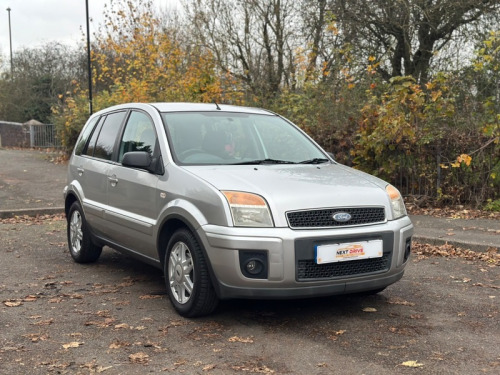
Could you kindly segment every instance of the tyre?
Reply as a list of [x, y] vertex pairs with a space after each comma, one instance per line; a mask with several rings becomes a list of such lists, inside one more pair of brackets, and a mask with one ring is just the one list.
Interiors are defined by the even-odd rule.
[[211, 282], [207, 263], [200, 245], [192, 233], [186, 229], [180, 229], [174, 233], [168, 244], [164, 262], [164, 272], [167, 290], [170, 299], [175, 309], [181, 316], [188, 317], [196, 317], [209, 314], [214, 311], [218, 303], [218, 299]]
[[71, 206], [67, 218], [67, 229], [68, 245], [71, 256], [78, 263], [87, 263], [94, 262], [100, 257], [103, 247], [95, 245], [92, 241], [88, 227], [80, 203], [76, 200]]

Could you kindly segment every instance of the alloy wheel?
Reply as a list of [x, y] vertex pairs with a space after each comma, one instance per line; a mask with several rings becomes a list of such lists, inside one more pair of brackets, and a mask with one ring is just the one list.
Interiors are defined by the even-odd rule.
[[70, 240], [71, 248], [72, 252], [76, 255], [81, 251], [83, 237], [82, 222], [82, 217], [79, 211], [75, 210], [72, 214], [70, 221]]
[[194, 284], [194, 272], [193, 261], [190, 249], [184, 242], [177, 242], [173, 247], [170, 253], [168, 268], [168, 279], [171, 290], [174, 297], [178, 303], [183, 304], [187, 303], [190, 299], [192, 295]]

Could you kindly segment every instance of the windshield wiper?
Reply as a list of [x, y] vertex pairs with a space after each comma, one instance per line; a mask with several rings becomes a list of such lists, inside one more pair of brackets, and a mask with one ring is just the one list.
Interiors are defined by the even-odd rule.
[[267, 158], [265, 159], [260, 159], [249, 161], [234, 163], [231, 165], [251, 165], [270, 164], [296, 164], [295, 162], [283, 160], [271, 159]]
[[319, 164], [328, 162], [331, 160], [324, 158], [314, 158], [312, 159], [303, 161], [298, 163], [299, 164]]

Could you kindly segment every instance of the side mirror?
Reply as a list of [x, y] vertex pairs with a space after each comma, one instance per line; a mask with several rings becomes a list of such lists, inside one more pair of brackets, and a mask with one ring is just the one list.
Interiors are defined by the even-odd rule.
[[327, 152], [328, 155], [334, 160], [335, 160], [334, 154], [331, 152]]
[[122, 162], [123, 166], [136, 168], [148, 170], [151, 165], [152, 159], [151, 155], [145, 151], [134, 151], [132, 152], [128, 152], [124, 154]]

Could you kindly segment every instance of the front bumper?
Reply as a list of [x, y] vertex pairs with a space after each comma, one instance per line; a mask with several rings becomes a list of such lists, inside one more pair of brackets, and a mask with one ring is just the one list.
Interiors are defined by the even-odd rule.
[[[399, 280], [403, 276], [405, 264], [405, 248], [413, 233], [413, 226], [408, 216], [403, 218], [381, 224], [347, 228], [304, 230], [293, 230], [289, 228], [243, 228], [206, 225], [198, 228], [198, 235], [204, 245], [214, 276], [214, 286], [221, 299], [234, 298], [295, 298], [312, 297], [359, 292], [383, 288]], [[382, 239], [384, 255], [388, 257], [387, 267], [382, 270], [304, 280], [298, 273], [298, 261], [313, 257], [315, 244], [323, 244], [362, 241], [375, 238]], [[268, 274], [266, 279], [247, 278], [240, 269], [239, 250], [262, 251], [267, 253]], [[343, 263], [357, 262], [355, 260]]]

